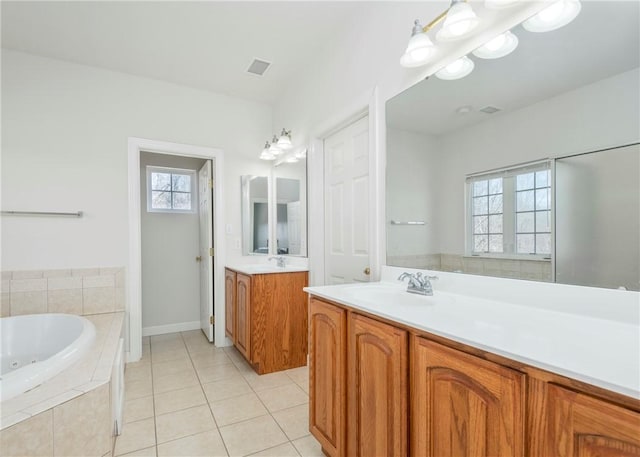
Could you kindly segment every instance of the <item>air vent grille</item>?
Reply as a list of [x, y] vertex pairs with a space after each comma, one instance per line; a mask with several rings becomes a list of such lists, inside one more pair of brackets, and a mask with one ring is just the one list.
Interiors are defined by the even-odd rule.
[[260, 76], [264, 74], [271, 64], [270, 62], [262, 61], [264, 60], [254, 59], [253, 61], [247, 70], [248, 73], [254, 74]]
[[479, 110], [487, 114], [493, 114], [497, 112], [501, 111], [501, 109], [491, 106], [487, 106]]

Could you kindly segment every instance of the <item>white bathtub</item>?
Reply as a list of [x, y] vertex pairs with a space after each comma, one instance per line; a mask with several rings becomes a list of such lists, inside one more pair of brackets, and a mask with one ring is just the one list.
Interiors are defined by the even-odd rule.
[[0, 337], [1, 346], [0, 363], [1, 367], [0, 378], [0, 401], [8, 400], [39, 385], [58, 374], [78, 360], [90, 350], [96, 335], [94, 324], [81, 316], [66, 314], [36, 314], [1, 318]]

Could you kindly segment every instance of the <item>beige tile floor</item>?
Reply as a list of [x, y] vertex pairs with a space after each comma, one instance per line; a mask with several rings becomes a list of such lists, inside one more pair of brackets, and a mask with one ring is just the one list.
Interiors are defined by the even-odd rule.
[[123, 432], [116, 440], [114, 456], [242, 456], [247, 455], [285, 457], [292, 456], [322, 456], [321, 447], [308, 431], [308, 368], [304, 367], [260, 376], [255, 373], [235, 348], [215, 348], [199, 330], [143, 338], [143, 356], [140, 362], [127, 365], [125, 376], [126, 395]]

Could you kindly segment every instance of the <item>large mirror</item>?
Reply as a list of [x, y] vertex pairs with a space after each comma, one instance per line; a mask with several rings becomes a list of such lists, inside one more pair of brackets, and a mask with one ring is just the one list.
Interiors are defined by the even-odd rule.
[[389, 265], [612, 288], [640, 289], [640, 35], [640, 3], [621, 1], [583, 1], [581, 14], [569, 25], [548, 33], [531, 33], [518, 26], [512, 30], [521, 41], [515, 52], [498, 60], [482, 60], [472, 56], [476, 69], [463, 80], [445, 81], [432, 76], [386, 102], [387, 135], [386, 204], [387, 261]]
[[292, 155], [289, 161], [282, 161], [275, 166], [273, 173], [275, 185], [276, 219], [275, 235], [274, 236], [278, 255], [306, 256], [307, 250], [306, 240], [307, 226], [306, 163], [306, 153], [301, 151], [296, 154]]
[[246, 175], [241, 177], [242, 209], [242, 249], [243, 255], [269, 254], [269, 178], [265, 176]]

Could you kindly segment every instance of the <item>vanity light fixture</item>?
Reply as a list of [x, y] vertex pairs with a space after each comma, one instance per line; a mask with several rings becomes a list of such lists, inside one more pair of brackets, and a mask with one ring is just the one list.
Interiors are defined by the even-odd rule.
[[462, 38], [466, 36], [478, 26], [479, 20], [469, 3], [464, 0], [452, 0], [451, 6], [446, 14], [443, 26], [436, 35], [437, 41], [453, 41]]
[[270, 152], [270, 143], [267, 141], [264, 148], [261, 153], [259, 157], [260, 159], [265, 160], [275, 160], [276, 156]]
[[473, 71], [475, 65], [473, 61], [466, 56], [463, 56], [436, 72], [435, 76], [443, 80], [454, 80], [463, 78], [468, 75]]
[[283, 128], [280, 136], [274, 135], [272, 140], [265, 143], [265, 146], [260, 155], [259, 158], [263, 160], [274, 160], [281, 154], [285, 151], [292, 148], [291, 137], [291, 131]]
[[533, 32], [546, 32], [558, 29], [568, 24], [575, 19], [581, 10], [581, 4], [579, 0], [555, 0], [547, 7], [522, 23], [523, 27], [528, 31]]
[[428, 37], [426, 32], [428, 29], [422, 26], [418, 19], [416, 19], [413, 26], [412, 34], [406, 49], [400, 61], [401, 65], [408, 68], [417, 67], [425, 64], [432, 55], [435, 49], [434, 45], [430, 38]]
[[494, 59], [503, 57], [514, 51], [518, 45], [518, 37], [510, 31], [507, 31], [490, 40], [482, 46], [473, 51], [473, 54], [477, 57], [484, 59]]
[[291, 135], [291, 130], [287, 131], [284, 127], [277, 142], [277, 146], [281, 149], [283, 150], [287, 150], [292, 148]]

